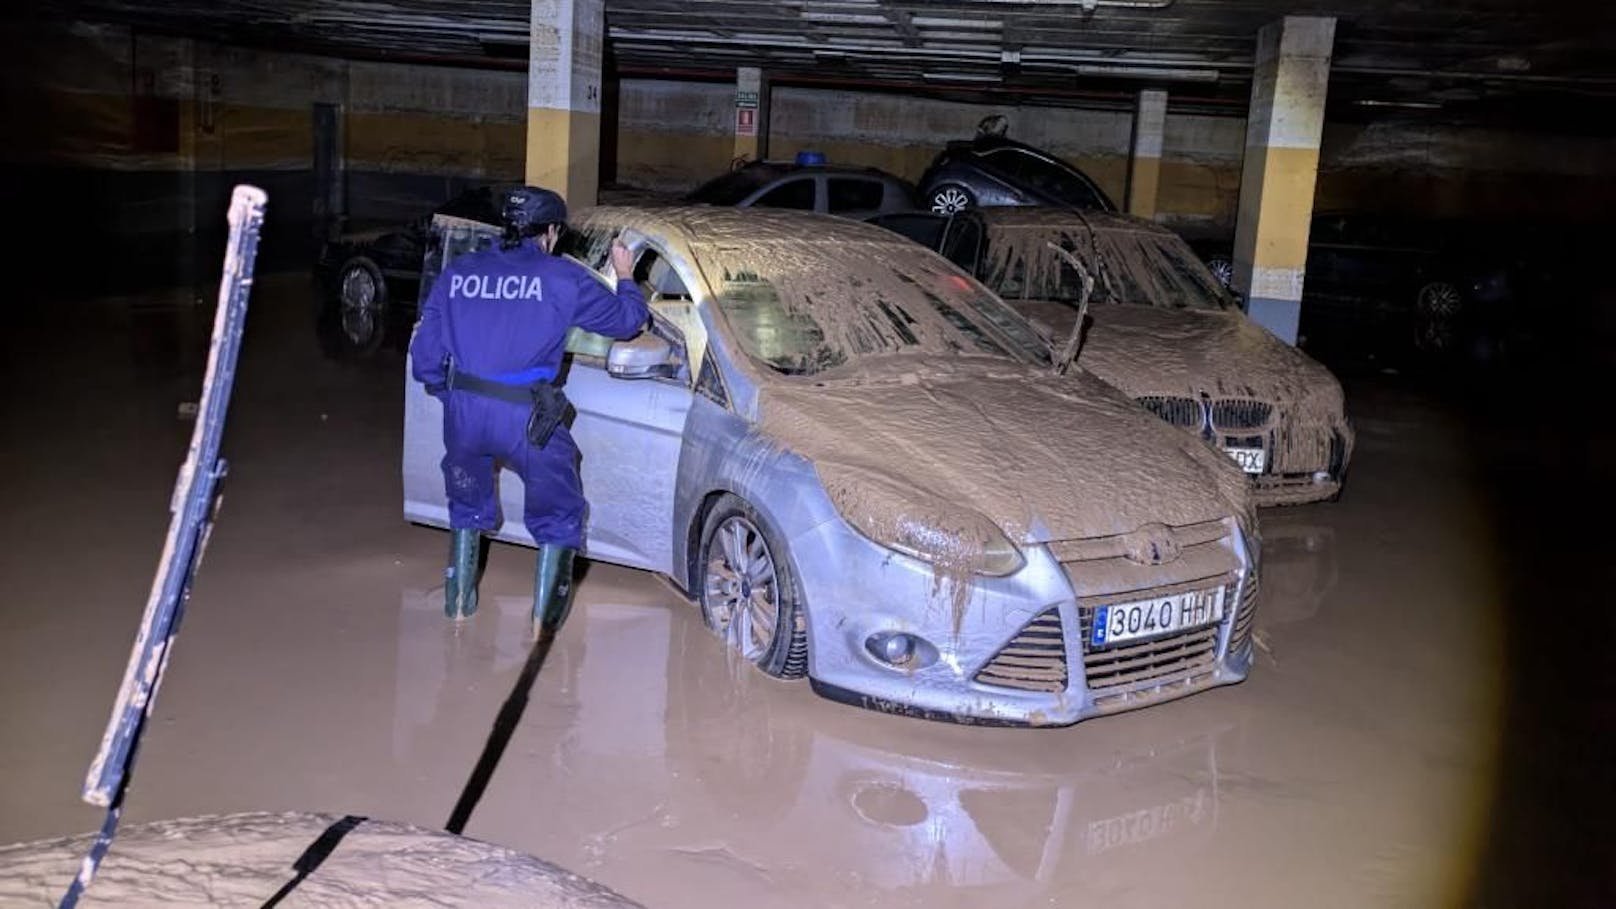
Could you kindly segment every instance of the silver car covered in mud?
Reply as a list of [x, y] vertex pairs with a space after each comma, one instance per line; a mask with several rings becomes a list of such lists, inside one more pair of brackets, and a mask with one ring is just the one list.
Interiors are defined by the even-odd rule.
[[[1258, 548], [1248, 490], [1234, 464], [1210, 448], [1155, 419], [1117, 391], [1080, 370], [1057, 376], [1048, 346], [1004, 303], [941, 258], [870, 226], [812, 214], [752, 210], [599, 208], [584, 214], [567, 249], [597, 267], [618, 233], [637, 251], [636, 275], [652, 302], [654, 325], [632, 342], [575, 334], [566, 376], [589, 511], [586, 555], [664, 574], [699, 603], [706, 623], [735, 651], [775, 677], [807, 676], [822, 695], [872, 708], [963, 722], [1065, 724], [1241, 680], [1251, 663]], [[407, 518], [445, 525], [438, 401], [408, 385], [403, 474]], [[494, 231], [486, 226], [441, 219], [425, 273]], [[502, 478], [503, 540], [526, 543], [518, 482]]]
[[1340, 384], [1327, 368], [1248, 319], [1181, 237], [1147, 220], [1113, 213], [1037, 207], [982, 208], [946, 218], [918, 213], [885, 216], [875, 222], [939, 250], [1025, 315], [1048, 326], [1059, 337], [1074, 327], [1087, 277], [1091, 282], [1089, 318], [1079, 363], [1168, 422], [1200, 436], [1227, 453], [1249, 475], [1258, 505], [1298, 504], [1332, 498], [1339, 493], [1354, 443]]

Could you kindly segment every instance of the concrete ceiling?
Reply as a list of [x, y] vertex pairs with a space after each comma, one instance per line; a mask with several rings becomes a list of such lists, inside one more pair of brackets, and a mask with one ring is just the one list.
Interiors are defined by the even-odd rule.
[[[949, 0], [607, 0], [608, 45], [620, 72], [725, 79], [736, 65], [764, 65], [782, 82], [881, 83], [930, 94], [1012, 95], [1060, 104], [1124, 104], [1132, 89], [1152, 84], [1169, 87], [1176, 106], [1244, 109], [1257, 29], [1285, 14], [1333, 15], [1339, 19], [1330, 97], [1337, 112], [1436, 111], [1499, 117], [1571, 118], [1616, 107], [1616, 13], [1609, 3], [1569, 3], [1557, 8], [1535, 0], [1365, 0], [1352, 4], [1296, 0]], [[59, 12], [164, 31], [318, 52], [489, 66], [525, 66], [528, 2], [515, 0], [180, 0], [159, 4], [136, 0], [43, 0]]]

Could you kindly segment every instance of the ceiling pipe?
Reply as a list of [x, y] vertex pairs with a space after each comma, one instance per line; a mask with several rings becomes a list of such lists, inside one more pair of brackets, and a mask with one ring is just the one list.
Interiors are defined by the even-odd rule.
[[[615, 41], [651, 43], [729, 45], [753, 48], [772, 48], [824, 53], [829, 52], [876, 57], [902, 56], [931, 58], [948, 61], [977, 61], [998, 65], [1002, 60], [1002, 51], [998, 49], [936, 48], [832, 42], [817, 43], [804, 40], [790, 40], [756, 37], [696, 36], [612, 27], [608, 36]], [[1040, 63], [1068, 66], [1083, 64], [1135, 68], [1159, 67], [1165, 70], [1204, 69], [1252, 69], [1251, 62], [1207, 61], [1179, 58], [1162, 58], [1120, 57], [1102, 54], [1079, 54], [1052, 52], [1030, 52], [1023, 50], [1020, 57], [1021, 64]]]
[[[770, 75], [776, 87], [838, 88], [882, 92], [909, 90], [935, 92], [947, 90], [950, 86], [933, 81], [894, 79], [875, 79], [854, 75], [818, 75], [798, 72], [776, 71]], [[1112, 107], [1123, 110], [1134, 104], [1136, 96], [1131, 90], [1126, 92], [1003, 83], [991, 86], [961, 83], [952, 87], [961, 91], [1017, 97], [1043, 97], [1095, 102], [1109, 102]], [[733, 69], [697, 69], [639, 64], [625, 64], [620, 61], [617, 72], [623, 77], [718, 82], [733, 82]], [[1174, 107], [1223, 109], [1242, 112], [1246, 109], [1247, 99], [1176, 93], [1173, 97]]]
[[1163, 10], [1173, 5], [1176, 0], [966, 0], [972, 4], [1068, 7], [1079, 7], [1090, 13], [1099, 7], [1105, 7], [1154, 10]]

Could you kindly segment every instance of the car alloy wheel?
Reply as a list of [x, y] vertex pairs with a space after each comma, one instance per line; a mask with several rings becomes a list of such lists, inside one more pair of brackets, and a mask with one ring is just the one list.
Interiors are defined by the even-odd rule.
[[1233, 264], [1231, 259], [1221, 256], [1216, 256], [1207, 261], [1207, 267], [1214, 277], [1226, 288], [1233, 288]]
[[938, 214], [954, 214], [969, 209], [972, 205], [971, 195], [963, 187], [953, 186], [944, 186], [935, 191], [931, 197], [931, 211]]
[[723, 495], [704, 520], [696, 590], [706, 625], [724, 641], [729, 651], [757, 665], [764, 673], [781, 678], [799, 678], [807, 673], [807, 631], [794, 580], [784, 549], [752, 507], [734, 495]]
[[716, 628], [729, 646], [750, 661], [756, 662], [765, 656], [773, 646], [779, 617], [779, 591], [774, 559], [760, 530], [743, 516], [735, 516], [724, 521], [716, 532], [717, 550], [709, 553], [704, 589], [704, 597]]
[[343, 338], [351, 349], [358, 351], [369, 351], [377, 345], [383, 329], [382, 317], [385, 306], [385, 288], [379, 271], [368, 260], [356, 260], [345, 266], [340, 280], [338, 297], [340, 322]]
[[1416, 342], [1422, 350], [1437, 351], [1450, 349], [1455, 341], [1456, 321], [1463, 304], [1462, 296], [1455, 285], [1446, 281], [1433, 281], [1420, 288], [1416, 302], [1417, 329]]

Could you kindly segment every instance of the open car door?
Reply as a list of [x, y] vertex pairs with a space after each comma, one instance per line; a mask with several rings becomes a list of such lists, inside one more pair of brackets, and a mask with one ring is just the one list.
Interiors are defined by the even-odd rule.
[[[657, 315], [650, 330], [671, 348], [671, 374], [644, 378], [620, 378], [607, 368], [614, 343], [608, 338], [574, 329], [568, 336], [563, 386], [576, 413], [570, 431], [581, 453], [581, 478], [588, 509], [584, 554], [590, 558], [670, 574], [674, 567], [672, 520], [678, 464], [683, 450], [683, 431], [692, 396], [684, 337], [670, 321]], [[444, 453], [442, 404], [413, 379], [408, 361], [405, 373], [405, 417], [403, 463], [404, 513], [408, 521], [448, 528], [448, 512], [441, 462]], [[419, 292], [423, 303], [443, 268], [459, 255], [497, 243], [498, 227], [438, 214], [430, 227]], [[502, 467], [497, 479], [503, 522], [493, 535], [506, 542], [535, 545], [523, 522], [523, 491], [520, 478]], [[614, 280], [584, 266], [610, 289]]]

